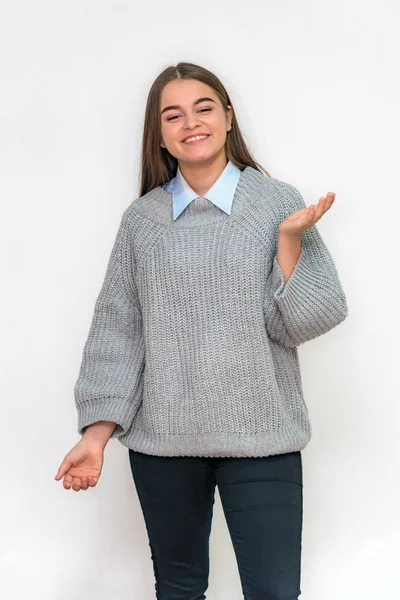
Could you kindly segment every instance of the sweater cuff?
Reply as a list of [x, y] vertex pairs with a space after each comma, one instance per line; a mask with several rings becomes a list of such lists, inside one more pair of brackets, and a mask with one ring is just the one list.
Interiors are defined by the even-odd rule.
[[293, 271], [289, 279], [285, 282], [283, 272], [275, 255], [273, 263], [272, 276], [272, 283], [274, 294], [274, 299], [280, 304], [287, 305], [296, 311], [309, 304], [313, 288], [320, 288], [321, 273], [313, 268], [308, 261], [304, 249], [302, 249]]
[[126, 433], [131, 425], [138, 407], [134, 403], [118, 398], [106, 398], [95, 400], [87, 400], [77, 406], [78, 416], [78, 433], [82, 436], [88, 426], [99, 421], [107, 421], [116, 423], [117, 425], [113, 432], [111, 437], [117, 437]]

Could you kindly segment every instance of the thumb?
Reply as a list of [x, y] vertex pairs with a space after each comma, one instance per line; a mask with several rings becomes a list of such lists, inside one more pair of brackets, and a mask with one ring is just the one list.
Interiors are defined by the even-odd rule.
[[59, 468], [54, 480], [58, 480], [62, 478], [68, 471], [72, 465], [72, 461], [69, 457], [65, 457]]

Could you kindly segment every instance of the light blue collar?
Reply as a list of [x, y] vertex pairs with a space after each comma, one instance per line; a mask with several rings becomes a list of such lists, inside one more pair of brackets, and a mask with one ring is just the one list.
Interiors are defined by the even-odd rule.
[[[242, 171], [229, 160], [227, 165], [217, 180], [204, 197], [213, 203], [227, 214], [231, 213], [232, 206], [235, 190]], [[178, 165], [176, 176], [163, 186], [164, 189], [172, 194], [173, 204], [173, 218], [176, 219], [189, 204], [193, 200], [200, 196], [191, 188], [183, 176]]]

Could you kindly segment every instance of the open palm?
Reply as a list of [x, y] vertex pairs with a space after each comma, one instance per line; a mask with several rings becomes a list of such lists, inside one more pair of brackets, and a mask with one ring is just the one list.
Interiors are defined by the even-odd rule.
[[303, 208], [289, 215], [279, 226], [279, 233], [289, 235], [300, 235], [309, 228], [317, 223], [322, 216], [327, 212], [332, 205], [335, 199], [335, 195], [333, 192], [329, 192], [326, 197], [321, 197], [318, 204]]
[[71, 450], [65, 457], [59, 468], [55, 479], [59, 480], [64, 477], [63, 487], [70, 490], [71, 486], [74, 491], [85, 490], [96, 485], [101, 473], [104, 457], [104, 447], [98, 443], [88, 439], [83, 438]]

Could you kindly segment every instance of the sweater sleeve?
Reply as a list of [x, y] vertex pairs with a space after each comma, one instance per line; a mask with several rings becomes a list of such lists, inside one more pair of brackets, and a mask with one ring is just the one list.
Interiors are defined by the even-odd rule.
[[[333, 259], [315, 224], [302, 234], [301, 253], [289, 279], [285, 282], [282, 270], [275, 255], [267, 282], [265, 314], [266, 328], [270, 338], [291, 348], [322, 335], [341, 323], [348, 315], [346, 298]], [[292, 186], [286, 183], [286, 216], [306, 206], [301, 194]]]
[[145, 354], [142, 332], [142, 318], [135, 283], [135, 264], [129, 236], [129, 226], [124, 212], [112, 249], [103, 283], [97, 298], [88, 337], [84, 347], [79, 375], [74, 388], [76, 406], [78, 414], [78, 433], [82, 435], [87, 426], [98, 421], [111, 421], [117, 424], [111, 437], [118, 437], [126, 433], [138, 409], [142, 399], [142, 376]]

